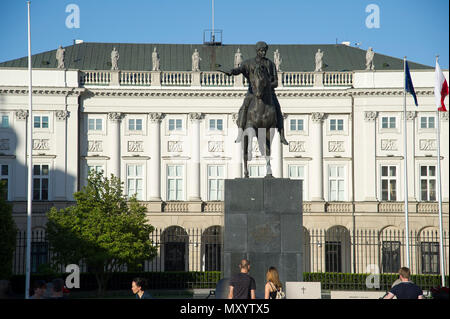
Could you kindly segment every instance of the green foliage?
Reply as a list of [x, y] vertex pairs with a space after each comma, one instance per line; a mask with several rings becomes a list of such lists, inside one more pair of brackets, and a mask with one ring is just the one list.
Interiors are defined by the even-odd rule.
[[12, 206], [6, 202], [5, 195], [6, 194], [4, 182], [0, 181], [0, 279], [9, 279], [12, 274], [12, 262], [13, 256], [16, 246], [16, 240], [17, 228], [13, 219], [12, 214]]
[[74, 195], [76, 205], [58, 211], [53, 207], [48, 213], [47, 233], [52, 250], [56, 254], [55, 258], [57, 262], [63, 265], [72, 264], [79, 264], [81, 260], [86, 263], [91, 271], [96, 274], [100, 294], [104, 291], [110, 273], [118, 270], [125, 265], [135, 268], [141, 267], [144, 260], [148, 260], [156, 256], [156, 248], [151, 244], [150, 235], [155, 228], [146, 222], [145, 207], [139, 204], [135, 197], [128, 200], [124, 193], [120, 179], [112, 175], [108, 180], [102, 173], [90, 172], [88, 179], [88, 185]]

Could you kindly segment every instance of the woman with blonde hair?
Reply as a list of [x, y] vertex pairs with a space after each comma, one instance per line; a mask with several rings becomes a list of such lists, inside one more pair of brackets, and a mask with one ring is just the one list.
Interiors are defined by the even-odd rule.
[[279, 275], [277, 269], [274, 267], [270, 267], [266, 274], [266, 278], [267, 282], [265, 286], [265, 299], [279, 299], [284, 297], [284, 293], [282, 291], [282, 285], [279, 279]]

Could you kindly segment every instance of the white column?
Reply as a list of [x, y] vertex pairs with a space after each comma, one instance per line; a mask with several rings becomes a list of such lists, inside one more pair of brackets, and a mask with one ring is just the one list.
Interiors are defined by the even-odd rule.
[[274, 133], [274, 136], [271, 147], [271, 161], [272, 171], [273, 177], [280, 178], [284, 177], [283, 176], [282, 157], [282, 144], [280, 141], [280, 135], [277, 129], [273, 129]]
[[122, 117], [122, 113], [116, 112], [108, 113], [108, 117], [110, 121], [111, 125], [110, 124], [111, 130], [110, 129], [112, 140], [114, 141], [111, 145], [111, 151], [110, 155], [111, 155], [109, 171], [110, 174], [114, 174], [116, 177], [121, 178], [120, 171], [120, 154], [121, 156], [120, 147], [121, 140], [120, 137], [120, 124]]
[[364, 147], [364, 171], [365, 181], [364, 185], [365, 191], [365, 201], [377, 201], [377, 196], [376, 185], [378, 184], [376, 178], [377, 167], [376, 166], [376, 119], [378, 115], [377, 112], [371, 111], [366, 111], [364, 114], [365, 121], [363, 130], [364, 132], [363, 136], [365, 143], [363, 143]]
[[313, 137], [313, 141], [311, 146], [311, 150], [313, 158], [312, 163], [312, 176], [310, 176], [310, 180], [312, 181], [311, 194], [310, 196], [312, 201], [324, 201], [323, 190], [323, 182], [324, 178], [323, 173], [323, 131], [322, 124], [324, 117], [324, 113], [312, 113], [311, 117], [312, 121], [311, 128], [311, 136]]
[[[408, 161], [407, 165], [408, 177], [408, 201], [416, 201], [415, 172], [415, 149], [414, 145], [416, 138], [415, 125], [416, 111], [408, 111], [406, 115], [407, 123], [407, 131], [408, 135], [407, 140], [407, 145]], [[417, 198], [419, 198], [419, 194], [417, 192]]]
[[78, 130], [79, 122], [78, 111], [79, 107], [78, 100], [78, 95], [71, 96], [67, 105], [67, 110], [65, 122], [66, 124], [67, 148], [66, 173], [67, 171], [66, 182], [66, 200], [74, 201], [73, 193], [78, 190], [78, 183], [79, 179], [84, 178], [82, 173], [78, 172], [78, 168], [80, 159], [80, 144]]
[[16, 120], [16, 124], [18, 128], [16, 131], [16, 147], [14, 151], [16, 155], [15, 167], [14, 180], [11, 184], [13, 185], [14, 189], [11, 193], [12, 193], [11, 200], [16, 200], [27, 201], [27, 144], [27, 124], [28, 110], [22, 109], [15, 112]]
[[150, 113], [149, 115], [150, 121], [149, 125], [150, 145], [150, 161], [149, 174], [151, 181], [149, 184], [149, 201], [161, 201], [161, 135], [160, 131], [161, 125], [161, 121], [164, 116], [162, 113]]
[[203, 113], [189, 113], [189, 117], [191, 121], [192, 125], [192, 136], [189, 140], [191, 145], [191, 159], [189, 163], [188, 188], [188, 201], [201, 201], [200, 192], [200, 122], [203, 116]]
[[448, 112], [438, 112], [440, 116], [440, 133], [441, 147], [440, 151], [442, 160], [441, 163], [441, 178], [441, 182], [442, 198], [443, 202], [448, 202], [449, 200], [449, 151], [448, 135], [449, 129], [449, 117]]
[[235, 126], [230, 131], [228, 135], [228, 141], [232, 147], [233, 152], [232, 153], [231, 173], [232, 172], [231, 178], [242, 178], [242, 166], [243, 156], [242, 149], [243, 145], [240, 143], [234, 143], [236, 136], [237, 138], [238, 130], [237, 123], [238, 113], [232, 113], [232, 119]]
[[54, 200], [66, 200], [66, 188], [67, 186], [66, 181], [68, 172], [66, 170], [67, 156], [67, 152], [69, 148], [73, 145], [79, 145], [70, 143], [67, 139], [66, 120], [68, 116], [68, 112], [64, 110], [56, 110], [55, 113], [55, 123], [54, 123], [55, 141], [57, 146], [64, 145], [64, 148], [57, 148], [59, 151], [54, 163], [55, 167], [55, 172], [58, 172], [55, 177], [55, 188], [52, 196]]

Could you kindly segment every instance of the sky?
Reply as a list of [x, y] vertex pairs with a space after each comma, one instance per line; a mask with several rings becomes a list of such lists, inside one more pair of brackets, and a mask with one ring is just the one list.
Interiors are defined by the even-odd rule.
[[[346, 41], [365, 50], [372, 46], [375, 52], [399, 58], [407, 57], [408, 61], [434, 66], [435, 56], [439, 54], [439, 63], [443, 69], [449, 69], [449, 0], [443, 0], [280, 0], [215, 0], [215, 29], [223, 30], [223, 44], [253, 44], [260, 40], [272, 44], [332, 44]], [[66, 46], [73, 44], [73, 39], [80, 39], [86, 42], [159, 43], [198, 44], [203, 42], [203, 31], [212, 28], [212, 0], [31, 0], [32, 54], [56, 49], [59, 45]], [[27, 56], [27, 5], [25, 0], [0, 0], [0, 62]], [[66, 12], [67, 6], [73, 4], [79, 8], [79, 27], [73, 25], [73, 11]]]

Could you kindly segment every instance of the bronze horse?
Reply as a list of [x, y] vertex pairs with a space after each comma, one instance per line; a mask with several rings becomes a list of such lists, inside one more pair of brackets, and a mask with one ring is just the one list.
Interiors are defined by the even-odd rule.
[[244, 132], [244, 174], [245, 178], [249, 177], [248, 167], [247, 163], [252, 160], [252, 145], [253, 137], [257, 137], [260, 151], [262, 156], [265, 156], [266, 162], [266, 177], [272, 177], [272, 171], [270, 162], [271, 148], [271, 144], [276, 130], [277, 120], [276, 109], [272, 97], [271, 88], [271, 84], [268, 71], [264, 65], [258, 63], [252, 71], [254, 76], [249, 76], [253, 93], [248, 109], [246, 120], [246, 124]]

